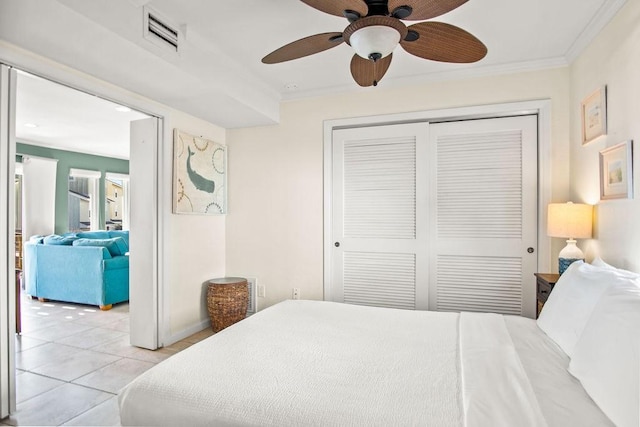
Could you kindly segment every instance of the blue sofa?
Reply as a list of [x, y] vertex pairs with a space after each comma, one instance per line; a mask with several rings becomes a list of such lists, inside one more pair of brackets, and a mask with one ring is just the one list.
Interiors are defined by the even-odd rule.
[[129, 231], [91, 231], [93, 232], [69, 233], [64, 235], [34, 236], [24, 245], [24, 270], [25, 290], [30, 296], [42, 299], [96, 305], [106, 311], [116, 303], [129, 301], [129, 258], [128, 253]]

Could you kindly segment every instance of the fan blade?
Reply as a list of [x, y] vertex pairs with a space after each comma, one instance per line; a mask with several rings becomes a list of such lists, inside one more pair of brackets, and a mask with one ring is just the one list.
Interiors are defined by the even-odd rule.
[[473, 35], [458, 27], [444, 23], [430, 21], [432, 22], [423, 22], [409, 26], [409, 35], [412, 31], [419, 34], [419, 38], [414, 41], [401, 40], [400, 45], [408, 52], [416, 56], [426, 59], [443, 62], [460, 63], [469, 63], [478, 61], [485, 57], [487, 53], [487, 49], [485, 45]]
[[352, 58], [350, 67], [353, 78], [359, 85], [365, 87], [372, 86], [376, 86], [383, 77], [391, 64], [392, 54], [389, 55], [375, 62], [371, 60], [365, 59], [356, 54]]
[[368, 14], [368, 6], [364, 0], [300, 0], [304, 3], [316, 9], [324, 12], [330, 14], [342, 17], [344, 16], [344, 11], [347, 10], [358, 12], [362, 18]]
[[400, 19], [413, 20], [422, 20], [431, 19], [446, 13], [460, 6], [469, 0], [388, 0], [388, 10], [391, 15], [397, 8], [404, 6], [409, 6], [412, 10], [411, 15]]
[[262, 62], [266, 64], [271, 64], [283, 62], [307, 56], [327, 50], [343, 43], [342, 33], [336, 32], [318, 34], [301, 39], [288, 44], [270, 53], [263, 58]]

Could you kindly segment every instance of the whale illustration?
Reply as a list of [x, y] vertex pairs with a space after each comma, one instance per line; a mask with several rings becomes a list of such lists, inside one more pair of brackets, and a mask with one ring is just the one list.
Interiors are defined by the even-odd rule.
[[204, 191], [208, 193], [214, 193], [215, 187], [215, 183], [213, 180], [209, 180], [200, 175], [192, 169], [190, 161], [193, 154], [190, 147], [188, 147], [187, 171], [190, 180], [198, 190]]

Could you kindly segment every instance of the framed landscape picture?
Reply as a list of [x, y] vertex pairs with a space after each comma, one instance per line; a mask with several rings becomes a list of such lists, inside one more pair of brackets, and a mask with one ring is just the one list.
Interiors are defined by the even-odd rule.
[[174, 173], [173, 206], [173, 213], [210, 215], [226, 213], [226, 147], [220, 144], [202, 137], [192, 135], [174, 128]]
[[582, 146], [586, 144], [607, 133], [606, 86], [602, 87], [585, 98], [581, 103]]
[[599, 159], [600, 169], [600, 199], [603, 200], [621, 198], [633, 198], [633, 175], [632, 152], [632, 141], [629, 140], [600, 151]]

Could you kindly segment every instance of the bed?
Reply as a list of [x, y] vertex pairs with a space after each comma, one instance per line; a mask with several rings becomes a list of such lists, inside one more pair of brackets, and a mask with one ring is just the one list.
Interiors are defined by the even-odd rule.
[[[317, 301], [285, 301], [260, 312], [179, 353], [144, 373], [120, 392], [119, 400], [122, 425], [272, 425], [276, 426], [341, 425], [526, 426], [597, 426], [626, 425], [629, 418], [618, 418], [604, 405], [595, 403], [592, 395], [570, 369], [582, 343], [573, 343], [572, 357], [557, 343], [555, 331], [544, 331], [534, 319], [486, 313], [450, 313], [386, 309]], [[551, 306], [547, 322], [557, 324], [553, 314], [566, 306], [550, 297]], [[633, 417], [628, 408], [624, 408], [624, 416]], [[634, 371], [638, 385], [638, 366]]]

